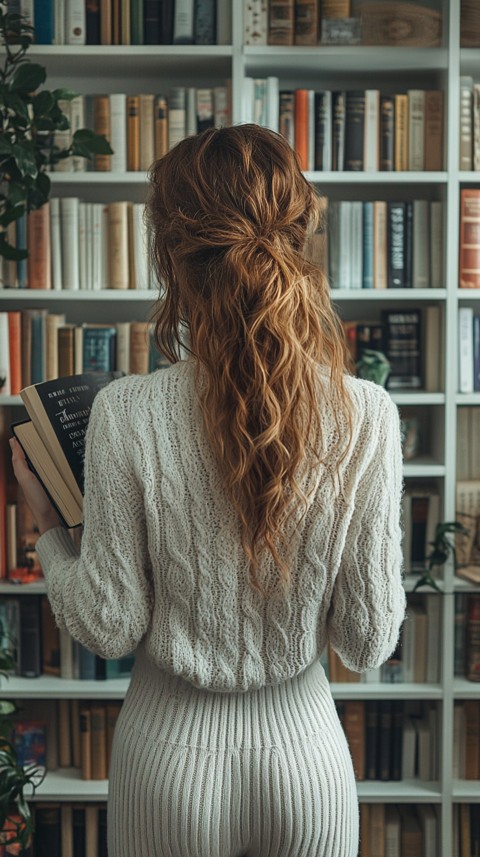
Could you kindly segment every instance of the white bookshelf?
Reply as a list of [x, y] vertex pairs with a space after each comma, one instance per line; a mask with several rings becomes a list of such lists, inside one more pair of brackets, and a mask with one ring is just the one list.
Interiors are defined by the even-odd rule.
[[[159, 91], [175, 85], [213, 85], [232, 78], [234, 122], [241, 121], [241, 94], [243, 77], [278, 75], [283, 88], [323, 83], [326, 89], [338, 80], [343, 88], [377, 86], [415, 88], [442, 88], [445, 92], [445, 169], [439, 172], [373, 173], [306, 172], [306, 177], [324, 192], [340, 198], [345, 190], [350, 198], [416, 198], [441, 199], [445, 205], [444, 289], [332, 291], [332, 298], [340, 313], [365, 318], [367, 313], [377, 314], [382, 307], [436, 304], [443, 310], [445, 323], [443, 344], [444, 388], [436, 393], [406, 392], [391, 394], [396, 404], [431, 409], [436, 432], [435, 454], [405, 464], [405, 479], [433, 479], [438, 482], [443, 503], [442, 519], [455, 519], [456, 408], [480, 404], [480, 393], [464, 396], [457, 391], [457, 312], [462, 303], [480, 307], [480, 290], [458, 290], [459, 187], [480, 184], [480, 173], [459, 172], [459, 75], [470, 73], [480, 79], [480, 50], [459, 50], [460, 0], [443, 0], [444, 42], [441, 48], [428, 50], [397, 48], [299, 48], [243, 47], [242, 0], [232, 0], [233, 44], [215, 47], [171, 46], [149, 47], [90, 47], [38, 46], [29, 54], [46, 65], [50, 87], [68, 84], [84, 93]], [[358, 792], [361, 802], [434, 803], [440, 808], [440, 857], [451, 857], [453, 805], [463, 801], [480, 803], [480, 782], [452, 781], [453, 706], [456, 699], [480, 698], [480, 686], [453, 677], [454, 594], [479, 588], [455, 578], [451, 567], [447, 567], [439, 584], [442, 591], [441, 682], [435, 685], [414, 684], [394, 685], [361, 683], [332, 685], [336, 699], [411, 699], [437, 701], [441, 711], [439, 748], [441, 777], [438, 783], [409, 782], [358, 782]], [[29, 305], [64, 308], [68, 321], [116, 321], [145, 318], [157, 294], [151, 291], [48, 292], [0, 290], [0, 309], [8, 310]], [[147, 185], [145, 173], [96, 173], [50, 174], [54, 196], [77, 195], [90, 200], [143, 199]], [[12, 677], [0, 685], [0, 695], [16, 698], [123, 698], [128, 681], [80, 682], [43, 677], [31, 680]], [[107, 781], [83, 781], [75, 768], [50, 772], [35, 799], [68, 800], [106, 800]], [[45, 593], [43, 582], [20, 587], [0, 581], [0, 594]], [[17, 419], [22, 402], [18, 397], [2, 397], [0, 403]], [[405, 589], [411, 591], [417, 578], [407, 575]]]

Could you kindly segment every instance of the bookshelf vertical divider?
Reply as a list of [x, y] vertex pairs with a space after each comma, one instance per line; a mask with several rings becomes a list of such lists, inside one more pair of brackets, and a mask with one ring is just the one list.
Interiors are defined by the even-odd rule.
[[[341, 49], [345, 58], [343, 67], [330, 48], [313, 58], [312, 49], [292, 48], [291, 64], [281, 50], [266, 47], [265, 56], [243, 47], [243, 0], [217, 0], [232, 3], [232, 38], [230, 47], [199, 60], [194, 49], [158, 49], [158, 59], [152, 48], [137, 47], [140, 71], [132, 68], [130, 74], [138, 76], [138, 92], [148, 79], [152, 90], [160, 87], [159, 76], [170, 83], [172, 77], [189, 86], [185, 68], [190, 67], [193, 83], [198, 69], [201, 80], [232, 77], [232, 115], [234, 124], [243, 120], [243, 82], [246, 75], [274, 74], [276, 66], [286, 88], [296, 79], [300, 87], [302, 71], [308, 80], [324, 76], [329, 85], [338, 73], [351, 80], [351, 87], [357, 86], [356, 76], [372, 75], [397, 69], [398, 78], [414, 81], [419, 68], [442, 79], [445, 92], [445, 132], [446, 172], [400, 175], [393, 173], [361, 175], [316, 173], [310, 178], [324, 194], [366, 199], [376, 186], [379, 198], [396, 186], [400, 195], [405, 185], [415, 197], [441, 198], [445, 204], [445, 288], [429, 298], [440, 306], [444, 316], [443, 341], [444, 394], [426, 400], [426, 406], [442, 410], [442, 420], [438, 420], [443, 446], [443, 459], [438, 470], [415, 468], [408, 473], [443, 480], [443, 520], [450, 521], [455, 519], [457, 406], [462, 407], [457, 393], [458, 341], [458, 251], [460, 182], [468, 180], [459, 170], [459, 83], [461, 72], [460, 27], [460, 0], [441, 0], [447, 38], [437, 56], [446, 55], [447, 60], [419, 62], [418, 48], [401, 56], [387, 49], [364, 48], [378, 57], [365, 62], [358, 51]], [[441, 756], [440, 793], [436, 784], [419, 784], [408, 780], [389, 792], [388, 783], [375, 788], [375, 783], [359, 784], [360, 800], [403, 803], [434, 802], [441, 810], [439, 857], [451, 857], [454, 801], [471, 800], [480, 805], [480, 782], [469, 785], [462, 795], [456, 794], [452, 777], [455, 688], [454, 677], [454, 596], [460, 589], [451, 564], [444, 573], [441, 654], [443, 660], [439, 687], [432, 688], [429, 696], [409, 685], [402, 697], [402, 686], [343, 685], [332, 688], [336, 698], [392, 698], [437, 699], [441, 712], [439, 749]], [[148, 303], [155, 299], [155, 292], [115, 296], [110, 294], [47, 295], [48, 300], [40, 294], [15, 295], [13, 290], [0, 290], [0, 310], [22, 309], [26, 305], [47, 306], [52, 312], [66, 311], [68, 321], [118, 321], [145, 316]], [[130, 198], [139, 201], [144, 195], [143, 175], [138, 174], [138, 181], [130, 174], [117, 182], [106, 174], [89, 179], [81, 174], [53, 176], [53, 195], [82, 195], [94, 201]], [[123, 85], [120, 53], [115, 49], [90, 50], [86, 83], [119, 91]], [[80, 51], [73, 49], [70, 64], [68, 53], [55, 47], [38, 50], [40, 62], [52, 60], [52, 77], [63, 85], [62, 76], [74, 82], [82, 78]], [[404, 295], [333, 295], [339, 307], [349, 309], [398, 306]], [[78, 800], [103, 800], [97, 783], [88, 784], [78, 782]], [[49, 684], [44, 697], [71, 698], [78, 683], [64, 682], [57, 691]], [[63, 790], [59, 785], [48, 794], [38, 791], [37, 799], [74, 798], [76, 783]], [[17, 405], [0, 397], [0, 405], [18, 419]], [[92, 689], [92, 697], [109, 698], [108, 685]], [[13, 677], [1, 690], [15, 699], [15, 681]], [[480, 688], [474, 685], [461, 695], [480, 699]], [[24, 678], [16, 683], [19, 696], [29, 695]], [[427, 306], [429, 296], [418, 293], [411, 298]], [[41, 697], [41, 679], [31, 695]], [[480, 185], [480, 174], [471, 173], [471, 181]], [[421, 395], [410, 397], [413, 404], [422, 404]], [[467, 300], [480, 301], [478, 291]], [[0, 584], [0, 594], [7, 592], [7, 584]], [[471, 399], [480, 406], [480, 397]], [[83, 687], [77, 696], [86, 696]], [[120, 693], [112, 687], [111, 696]], [[461, 589], [475, 590], [473, 585]]]

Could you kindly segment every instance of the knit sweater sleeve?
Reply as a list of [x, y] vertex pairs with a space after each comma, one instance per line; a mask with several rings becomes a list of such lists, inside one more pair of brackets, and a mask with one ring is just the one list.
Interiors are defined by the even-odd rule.
[[403, 485], [400, 431], [398, 409], [386, 393], [371, 428], [376, 436], [358, 485], [354, 500], [354, 507], [328, 614], [328, 629], [330, 642], [347, 667], [358, 672], [376, 668], [386, 661], [395, 649], [405, 613], [406, 598], [402, 580], [402, 557], [400, 516]]
[[126, 424], [122, 430], [103, 390], [97, 395], [93, 404], [86, 436], [85, 461], [84, 531], [79, 556], [65, 528], [60, 527], [49, 530], [37, 540], [37, 550], [45, 576], [48, 596], [58, 626], [69, 631], [73, 637], [88, 649], [105, 658], [119, 658], [133, 651], [145, 633], [151, 617], [153, 597], [142, 492], [129, 459], [129, 437]]

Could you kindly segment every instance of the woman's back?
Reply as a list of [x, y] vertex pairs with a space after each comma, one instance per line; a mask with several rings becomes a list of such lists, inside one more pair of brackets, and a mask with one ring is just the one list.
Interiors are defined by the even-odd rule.
[[[404, 610], [399, 525], [401, 473], [398, 438], [398, 415], [387, 394], [375, 384], [350, 378], [347, 382], [355, 407], [354, 437], [341, 469], [343, 489], [340, 495], [328, 474], [321, 471], [301, 486], [309, 497], [307, 513], [290, 522], [291, 577], [288, 589], [277, 587], [267, 599], [249, 584], [248, 562], [242, 547], [238, 516], [227, 493], [205, 432], [195, 389], [193, 361], [187, 360], [147, 377], [132, 377], [115, 382], [101, 392], [92, 418], [95, 422], [99, 409], [107, 412], [110, 424], [103, 431], [105, 450], [97, 446], [94, 454], [108, 457], [112, 434], [118, 438], [116, 453], [125, 459], [132, 482], [136, 480], [143, 502], [154, 596], [153, 609], [145, 637], [145, 649], [156, 665], [199, 686], [215, 690], [248, 690], [292, 678], [320, 656], [329, 636], [348, 666], [360, 671], [381, 664], [391, 652]], [[321, 395], [325, 377], [318, 371], [319, 396], [324, 402], [321, 418], [325, 447], [334, 443], [337, 426], [326, 395]], [[116, 638], [102, 643], [121, 645], [115, 608], [123, 603], [112, 599], [111, 616], [102, 604], [103, 622], [93, 623], [97, 634], [110, 632]], [[273, 560], [265, 556], [260, 567], [267, 587], [276, 578]], [[126, 511], [109, 507], [104, 522], [97, 509], [95, 522], [115, 530], [115, 515]], [[94, 528], [92, 534], [93, 545], [101, 534]]]

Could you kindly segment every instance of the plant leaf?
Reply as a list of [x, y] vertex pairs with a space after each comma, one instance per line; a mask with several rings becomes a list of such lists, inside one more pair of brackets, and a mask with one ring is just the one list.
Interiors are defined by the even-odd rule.
[[58, 102], [58, 100], [66, 100], [70, 101], [77, 97], [79, 93], [66, 88], [58, 88], [54, 90], [53, 89], [52, 94], [53, 98]]
[[79, 129], [74, 134], [72, 140], [72, 144], [74, 147], [77, 142], [88, 147], [89, 151], [94, 154], [105, 154], [103, 155], [113, 154], [113, 150], [104, 135], [99, 135], [88, 129]]
[[29, 62], [17, 66], [9, 83], [9, 88], [12, 92], [31, 93], [35, 91], [39, 86], [45, 82], [46, 76], [46, 69], [39, 64]]
[[43, 90], [33, 97], [32, 102], [35, 117], [44, 116], [49, 113], [55, 104], [55, 100], [51, 92], [47, 90]]
[[12, 247], [5, 239], [3, 235], [0, 235], [0, 256], [13, 261], [17, 261], [22, 260], [28, 258], [28, 251], [24, 249], [20, 249]]

